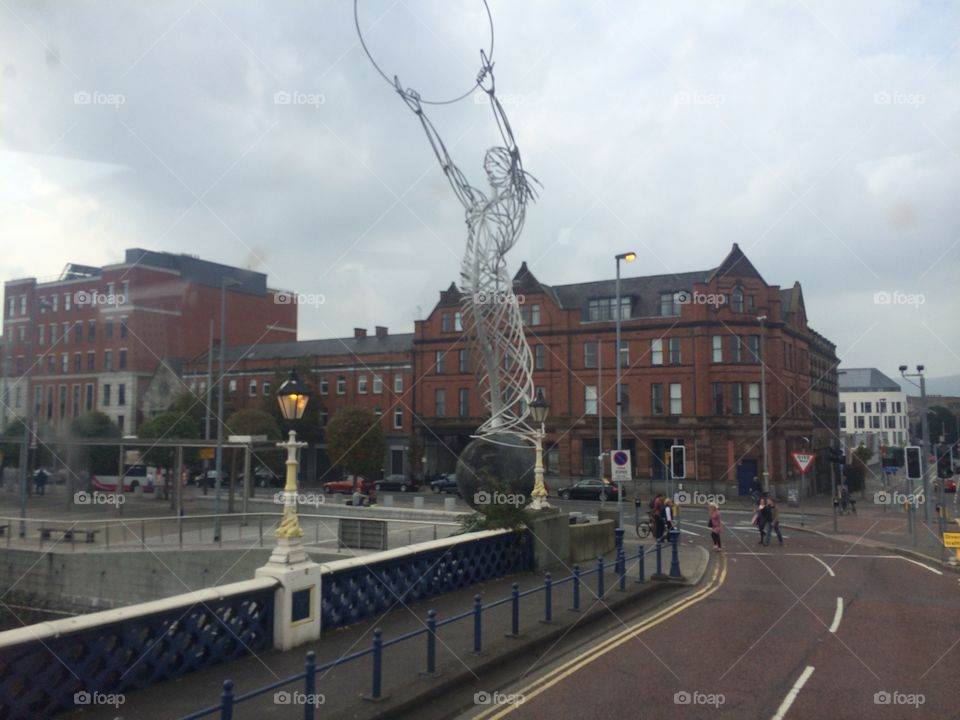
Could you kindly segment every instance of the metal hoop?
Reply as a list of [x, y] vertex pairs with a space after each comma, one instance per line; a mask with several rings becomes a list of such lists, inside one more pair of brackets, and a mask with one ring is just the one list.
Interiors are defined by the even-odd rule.
[[[364, 51], [371, 63], [383, 79], [392, 87], [396, 89], [394, 82], [381, 68], [374, 59], [368, 47], [361, 32], [358, 13], [359, 0], [354, 0], [354, 14], [355, 24], [359, 40]], [[469, 96], [480, 84], [481, 80], [477, 79], [465, 93], [448, 100], [430, 100], [420, 97], [419, 101], [424, 104], [437, 105], [453, 104]], [[494, 47], [494, 30], [491, 12], [487, 0], [482, 0], [487, 16], [490, 34], [490, 42], [487, 54], [488, 61], [492, 64]]]

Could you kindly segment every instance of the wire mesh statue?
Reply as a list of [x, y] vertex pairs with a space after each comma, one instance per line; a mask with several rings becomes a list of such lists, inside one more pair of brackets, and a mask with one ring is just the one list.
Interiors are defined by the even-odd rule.
[[394, 89], [417, 116], [457, 198], [464, 207], [468, 233], [466, 249], [461, 265], [461, 284], [464, 331], [473, 333], [482, 364], [479, 379], [481, 394], [490, 416], [476, 431], [477, 436], [507, 432], [529, 439], [535, 432], [527, 422], [529, 401], [533, 399], [532, 355], [524, 334], [523, 321], [504, 257], [517, 242], [524, 224], [527, 203], [535, 199], [535, 179], [525, 171], [508, 119], [496, 95], [493, 65], [485, 52], [481, 51], [482, 66], [476, 84], [486, 94], [504, 144], [487, 149], [484, 159], [484, 169], [489, 187], [486, 193], [471, 185], [451, 158], [436, 129], [424, 111], [420, 96], [415, 90], [403, 88], [398, 78], [394, 78]]

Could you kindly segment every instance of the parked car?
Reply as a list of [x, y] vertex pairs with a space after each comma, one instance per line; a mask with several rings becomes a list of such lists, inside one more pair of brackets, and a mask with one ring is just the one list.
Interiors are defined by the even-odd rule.
[[450, 493], [459, 495], [459, 491], [455, 474], [448, 474], [431, 481], [430, 486], [434, 494], [446, 493]]
[[255, 486], [260, 487], [283, 487], [286, 481], [283, 479], [266, 466], [260, 465], [253, 471], [253, 478]]
[[[568, 487], [558, 489], [558, 496], [566, 500], [572, 499], [583, 500], [617, 499], [618, 487], [610, 482], [602, 482], [594, 478], [581, 480]], [[627, 493], [624, 491], [624, 499]]]
[[390, 474], [375, 483], [375, 488], [378, 492], [384, 490], [398, 490], [401, 492], [416, 491], [419, 486], [418, 482], [412, 478], [401, 474]]
[[[330, 481], [323, 483], [323, 489], [326, 494], [352, 494], [354, 491], [354, 476], [347, 476], [339, 480]], [[362, 493], [368, 495], [373, 493], [375, 489], [373, 482], [361, 476], [357, 476], [359, 487]]]
[[[205, 481], [208, 488], [215, 488], [217, 474], [215, 469], [211, 469], [197, 475], [193, 478], [193, 482], [197, 487], [202, 487]], [[221, 487], [226, 487], [229, 483], [230, 476], [229, 471], [224, 468], [221, 471]]]

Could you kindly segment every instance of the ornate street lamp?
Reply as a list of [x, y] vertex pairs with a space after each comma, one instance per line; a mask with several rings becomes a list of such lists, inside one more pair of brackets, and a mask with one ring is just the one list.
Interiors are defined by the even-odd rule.
[[[275, 534], [278, 541], [278, 547], [274, 555], [279, 551], [284, 562], [293, 563], [307, 560], [300, 539], [303, 535], [303, 531], [299, 524], [296, 506], [297, 490], [297, 477], [299, 464], [297, 454], [298, 449], [308, 444], [296, 441], [296, 431], [290, 426], [288, 440], [284, 443], [277, 443], [278, 447], [286, 448], [287, 452], [283, 518]], [[300, 382], [296, 369], [293, 369], [288, 380], [282, 384], [277, 393], [277, 400], [284, 419], [291, 424], [302, 418], [310, 396], [308, 388]]]
[[544, 482], [543, 447], [543, 441], [545, 434], [544, 424], [549, 412], [549, 405], [544, 396], [542, 390], [538, 390], [536, 398], [528, 404], [530, 415], [538, 427], [535, 436], [535, 484], [532, 493], [532, 500], [528, 508], [533, 510], [551, 509], [550, 505], [546, 499], [548, 494]]

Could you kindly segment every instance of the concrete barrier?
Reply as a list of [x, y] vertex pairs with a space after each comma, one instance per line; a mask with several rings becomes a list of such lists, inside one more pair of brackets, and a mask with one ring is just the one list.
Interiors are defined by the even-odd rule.
[[607, 519], [594, 523], [567, 525], [569, 533], [570, 563], [577, 563], [592, 560], [611, 551], [615, 546], [615, 531], [616, 521]]

